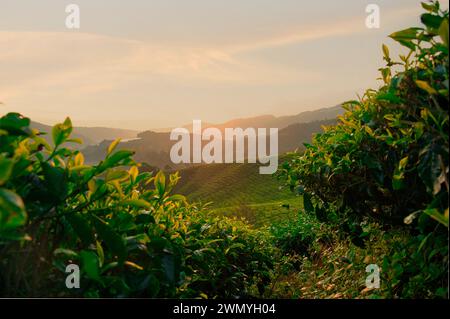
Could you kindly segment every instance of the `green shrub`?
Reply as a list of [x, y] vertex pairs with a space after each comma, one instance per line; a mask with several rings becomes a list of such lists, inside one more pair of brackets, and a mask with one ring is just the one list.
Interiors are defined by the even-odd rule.
[[[448, 27], [448, 11], [441, 11], [438, 1], [422, 4], [427, 12], [422, 15], [423, 28], [411, 28], [394, 33], [390, 37], [410, 50], [408, 56], [400, 56], [399, 63], [392, 59], [387, 46], [383, 45], [383, 51], [386, 67], [380, 69], [383, 86], [377, 90], [368, 90], [360, 100], [345, 103], [346, 113], [340, 118], [337, 125], [326, 128], [324, 134], [317, 134], [304, 153], [285, 163], [282, 172], [292, 189], [299, 189], [307, 195], [305, 209], [317, 215], [322, 221], [339, 224], [354, 234], [365, 217], [381, 222], [387, 227], [406, 223], [411, 232], [411, 240], [406, 247], [393, 248], [400, 257], [386, 262], [386, 267], [401, 264], [406, 271], [397, 271], [390, 288], [393, 295], [402, 290], [401, 297], [437, 296], [445, 294], [448, 263], [447, 235], [448, 227], [449, 120]], [[360, 231], [356, 239], [364, 234]], [[422, 287], [416, 287], [419, 281]]]
[[[109, 146], [105, 159], [95, 166], [85, 165], [83, 154], [66, 147], [66, 143], [81, 142], [70, 139], [72, 128], [70, 119], [53, 127], [52, 134], [53, 145], [49, 145], [40, 132], [30, 129], [30, 120], [13, 112], [0, 118], [0, 296], [45, 296], [127, 297], [131, 296], [154, 297], [212, 297], [241, 296], [249, 294], [252, 287], [264, 281], [271, 263], [271, 250], [264, 237], [240, 222], [210, 217], [204, 209], [188, 203], [182, 195], [170, 195], [179, 178], [178, 173], [167, 176], [160, 171], [155, 177], [150, 172], [139, 173], [139, 165], [132, 160], [133, 152], [115, 149], [119, 141], [115, 141]], [[70, 290], [65, 287], [66, 267], [70, 262], [81, 266], [81, 288]]]
[[187, 266], [192, 272], [193, 276], [186, 286], [186, 293], [189, 297], [199, 291], [214, 297], [218, 296], [232, 298], [247, 297], [253, 294], [259, 295], [263, 294], [265, 285], [269, 282], [276, 254], [271, 242], [272, 238], [269, 233], [263, 230], [252, 229], [250, 225], [239, 220], [232, 220], [222, 216], [215, 217], [200, 215], [191, 225], [190, 233], [186, 239], [187, 247], [190, 252], [186, 262]]
[[305, 256], [311, 256], [317, 248], [317, 243], [327, 244], [331, 243], [331, 239], [329, 235], [329, 227], [326, 225], [321, 223], [313, 216], [300, 212], [297, 218], [294, 222], [283, 222], [272, 225], [270, 229], [272, 234], [273, 234], [275, 246], [280, 249], [281, 253], [285, 254]]

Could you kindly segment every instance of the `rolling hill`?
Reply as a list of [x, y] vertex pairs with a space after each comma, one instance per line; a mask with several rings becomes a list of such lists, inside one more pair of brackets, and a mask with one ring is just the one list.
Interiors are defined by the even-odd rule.
[[266, 201], [281, 200], [292, 197], [292, 193], [287, 189], [279, 189], [282, 185], [275, 176], [259, 174], [259, 164], [219, 164], [203, 165], [184, 169], [180, 171], [181, 180], [174, 191], [187, 195], [191, 199], [195, 201], [210, 202], [214, 202], [213, 207], [218, 205], [221, 207], [234, 206], [242, 204], [249, 204], [260, 203]]
[[[147, 131], [138, 134], [137, 138], [129, 141], [121, 142], [118, 147], [120, 149], [127, 149], [136, 151], [135, 158], [138, 162], [144, 162], [162, 169], [180, 169], [191, 166], [190, 164], [184, 164], [174, 165], [170, 159], [170, 149], [176, 142], [170, 140], [170, 133]], [[303, 144], [311, 141], [312, 135], [322, 131], [322, 126], [332, 125], [336, 123], [335, 119], [304, 123], [298, 123], [287, 126], [279, 131], [279, 154], [281, 154], [298, 149], [301, 150], [304, 148]], [[95, 163], [101, 160], [106, 153], [106, 149], [111, 142], [106, 140], [98, 145], [88, 146], [84, 151], [87, 163]]]
[[180, 171], [181, 179], [173, 192], [185, 195], [194, 202], [206, 203], [211, 202], [210, 207], [214, 213], [229, 216], [243, 217], [256, 226], [264, 226], [275, 221], [293, 218], [298, 212], [301, 207], [301, 199], [286, 188], [275, 176], [259, 175], [259, 164], [213, 164], [187, 168]]
[[291, 125], [323, 121], [332, 119], [336, 119], [337, 116], [342, 114], [344, 110], [340, 105], [332, 107], [319, 109], [312, 111], [308, 111], [297, 114], [298, 115], [277, 117], [270, 115], [265, 115], [257, 117], [242, 119], [237, 119], [215, 126], [221, 129], [228, 127], [240, 127], [245, 128], [249, 127], [266, 128], [277, 128], [281, 130]]
[[[140, 133], [136, 131], [110, 128], [92, 127], [74, 127], [73, 137], [84, 140], [83, 151], [87, 163], [92, 164], [96, 163], [103, 159], [112, 140], [119, 138], [125, 139], [116, 148], [134, 150], [136, 153], [134, 157], [137, 162], [144, 163], [145, 170], [154, 170], [163, 169], [167, 171], [180, 171], [181, 179], [174, 192], [186, 195], [193, 202], [209, 203], [213, 213], [229, 216], [243, 217], [256, 226], [264, 226], [279, 220], [285, 220], [296, 215], [301, 207], [301, 199], [287, 189], [283, 185], [275, 176], [259, 174], [259, 164], [223, 164], [201, 165], [185, 164], [175, 165], [171, 162], [169, 154], [174, 141], [170, 141], [170, 132], [145, 131]], [[305, 112], [292, 116], [278, 117], [267, 115], [243, 119], [236, 119], [217, 125], [202, 122], [202, 128], [211, 127], [216, 127], [222, 130], [229, 127], [254, 128], [266, 128], [275, 127], [279, 128], [279, 155], [291, 151], [304, 149], [303, 143], [310, 142], [314, 133], [322, 132], [322, 126], [332, 125], [336, 123], [336, 116], [344, 112], [340, 106]], [[39, 123], [33, 122], [32, 127], [48, 133], [45, 138], [51, 138], [51, 126]], [[191, 129], [187, 124], [186, 128]]]
[[[340, 105], [338, 105], [333, 107], [323, 108], [316, 110], [302, 112], [296, 115], [278, 117], [271, 115], [263, 115], [254, 117], [234, 119], [224, 123], [216, 124], [202, 122], [202, 127], [204, 128], [213, 127], [218, 128], [222, 131], [226, 128], [233, 128], [240, 127], [245, 129], [249, 127], [258, 128], [275, 128], [282, 129], [294, 124], [305, 123], [328, 120], [334, 119], [345, 111]], [[172, 128], [166, 128], [162, 129], [152, 130], [160, 133], [170, 132]], [[182, 128], [186, 128], [192, 132], [192, 123], [185, 125]]]
[[[83, 140], [83, 146], [94, 145], [98, 144], [105, 140], [113, 140], [119, 138], [127, 139], [131, 139], [137, 137], [138, 131], [123, 129], [112, 128], [102, 127], [74, 127], [73, 131], [72, 138], [79, 138]], [[30, 126], [48, 134], [44, 136], [47, 139], [51, 138], [52, 126], [36, 122], [32, 122]]]

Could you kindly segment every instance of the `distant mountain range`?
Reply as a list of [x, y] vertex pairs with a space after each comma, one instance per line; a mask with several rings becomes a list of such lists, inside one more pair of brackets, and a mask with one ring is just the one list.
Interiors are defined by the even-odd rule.
[[[72, 135], [72, 138], [79, 138], [83, 140], [83, 147], [91, 145], [95, 145], [100, 143], [105, 140], [114, 140], [118, 138], [127, 139], [132, 139], [137, 137], [139, 131], [130, 130], [124, 129], [108, 128], [104, 127], [74, 127]], [[51, 126], [36, 122], [32, 122], [31, 127], [47, 133], [44, 137], [50, 141], [51, 137], [52, 126]]]
[[[276, 116], [263, 116], [241, 119], [232, 120], [222, 124], [214, 125], [202, 123], [202, 128], [211, 127], [216, 127], [223, 131], [226, 128], [279, 128], [279, 154], [298, 149], [303, 149], [303, 143], [310, 142], [313, 134], [321, 132], [323, 125], [332, 125], [336, 123], [336, 117], [344, 112], [340, 105], [335, 107], [305, 112], [292, 116], [274, 117]], [[118, 145], [118, 149], [130, 149], [136, 152], [135, 157], [136, 161], [141, 162], [164, 169], [180, 169], [193, 166], [189, 164], [184, 164], [174, 165], [171, 161], [169, 156], [171, 147], [176, 141], [170, 141], [170, 132], [164, 132], [146, 131], [137, 134], [137, 138], [122, 142]], [[83, 152], [88, 163], [96, 163], [104, 158], [106, 150], [112, 139], [105, 139], [100, 144], [87, 146]], [[192, 130], [192, 126], [184, 126]]]
[[230, 127], [240, 127], [244, 128], [248, 127], [263, 128], [274, 128], [283, 129], [293, 124], [304, 123], [334, 119], [339, 115], [343, 113], [343, 108], [339, 105], [333, 107], [310, 111], [303, 112], [292, 116], [288, 116], [276, 117], [272, 115], [266, 115], [257, 117], [232, 120], [220, 125], [214, 126], [220, 129]]
[[[235, 127], [247, 128], [251, 127], [256, 128], [274, 128], [283, 129], [293, 124], [304, 123], [333, 119], [342, 114], [343, 112], [341, 105], [337, 105], [337, 106], [310, 111], [302, 112], [296, 115], [278, 117], [271, 115], [267, 115], [245, 118], [235, 119], [219, 124], [215, 124], [202, 122], [202, 128], [214, 127], [218, 128], [222, 131], [226, 128], [237, 128]], [[170, 132], [173, 128], [166, 128], [162, 129], [157, 129], [152, 131], [161, 133]], [[185, 125], [182, 128], [186, 128], [192, 132], [192, 123]]]

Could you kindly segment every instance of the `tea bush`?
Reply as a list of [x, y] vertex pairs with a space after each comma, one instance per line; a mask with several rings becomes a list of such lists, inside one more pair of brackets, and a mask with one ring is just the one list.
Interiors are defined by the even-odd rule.
[[[380, 69], [383, 85], [377, 90], [367, 90], [360, 100], [347, 102], [344, 106], [347, 111], [336, 126], [326, 127], [324, 134], [317, 134], [301, 156], [297, 156], [284, 164], [282, 172], [291, 188], [306, 194], [306, 210], [317, 215], [321, 221], [340, 225], [357, 240], [365, 237], [359, 225], [365, 217], [383, 223], [385, 228], [402, 224], [410, 230], [410, 241], [393, 248], [392, 256], [386, 258], [383, 273], [389, 283], [388, 289], [390, 296], [414, 297], [444, 296], [447, 292], [448, 254], [448, 218], [449, 128], [448, 21], [448, 11], [441, 10], [438, 1], [421, 4], [426, 11], [421, 17], [423, 28], [411, 28], [394, 33], [390, 37], [409, 49], [409, 55], [400, 55], [400, 61], [394, 61], [387, 46], [383, 44], [383, 53], [386, 67]], [[365, 242], [358, 240], [361, 246]]]
[[[270, 238], [261, 232], [257, 234], [242, 222], [211, 217], [204, 208], [188, 203], [182, 195], [170, 195], [179, 178], [178, 173], [167, 176], [160, 171], [155, 177], [149, 172], [139, 173], [139, 164], [133, 161], [131, 151], [115, 149], [119, 140], [113, 142], [109, 147], [105, 158], [98, 165], [90, 166], [85, 164], [83, 154], [67, 147], [68, 143], [81, 143], [69, 138], [73, 128], [70, 119], [53, 127], [52, 134], [53, 145], [49, 145], [39, 132], [30, 128], [30, 120], [16, 113], [10, 113], [0, 118], [0, 296], [46, 296], [125, 297], [131, 296], [152, 297], [238, 297], [248, 295], [252, 289], [267, 280], [272, 254], [270, 246], [264, 242]], [[78, 264], [81, 269], [81, 289], [67, 289], [65, 284], [67, 264]]]
[[317, 249], [319, 244], [331, 244], [332, 239], [330, 235], [330, 227], [326, 224], [319, 222], [315, 216], [301, 212], [300, 212], [295, 221], [291, 222], [280, 222], [275, 224], [270, 227], [271, 232], [274, 238], [274, 245], [281, 250], [279, 251], [283, 254], [306, 256], [311, 257]]
[[242, 297], [258, 296], [263, 294], [269, 281], [274, 264], [277, 258], [278, 253], [272, 245], [272, 237], [268, 232], [260, 229], [256, 230], [243, 221], [227, 219], [222, 216], [213, 217], [204, 215], [191, 224], [190, 228], [192, 232], [188, 237], [186, 246], [191, 254], [187, 257], [186, 264], [193, 275], [186, 288], [189, 296], [195, 295], [197, 291], [208, 293], [209, 295], [233, 298]]

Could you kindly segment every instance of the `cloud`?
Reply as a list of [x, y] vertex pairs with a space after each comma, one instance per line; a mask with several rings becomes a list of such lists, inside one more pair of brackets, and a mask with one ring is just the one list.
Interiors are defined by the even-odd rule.
[[[14, 98], [39, 94], [51, 94], [58, 92], [73, 96], [113, 90], [130, 83], [138, 83], [151, 79], [155, 80], [164, 79], [168, 81], [184, 83], [235, 84], [243, 85], [300, 83], [302, 81], [319, 81], [322, 75], [314, 72], [300, 74], [287, 66], [273, 64], [268, 61], [243, 59], [239, 54], [257, 51], [263, 49], [303, 43], [314, 40], [368, 32], [361, 17], [346, 20], [322, 23], [306, 28], [293, 28], [281, 34], [275, 34], [243, 43], [210, 47], [173, 46], [89, 33], [55, 32], [24, 32], [0, 31], [0, 67], [2, 74], [0, 81], [0, 100], [7, 101]], [[404, 14], [417, 14], [418, 8], [405, 8], [384, 14], [383, 23], [388, 24]]]
[[215, 48], [172, 47], [94, 34], [80, 33], [45, 32], [0, 32], [0, 67], [3, 75], [0, 81], [0, 93], [5, 100], [26, 92], [36, 92], [40, 90], [64, 89], [67, 94], [81, 94], [114, 89], [124, 83], [145, 78], [165, 77], [171, 81], [204, 81], [232, 83], [258, 83], [288, 80], [294, 76], [290, 70], [272, 66], [268, 63], [239, 61], [234, 58], [232, 52]]
[[[294, 28], [283, 33], [274, 35], [251, 42], [242, 44], [238, 44], [229, 48], [227, 52], [236, 53], [252, 51], [295, 44], [299, 44], [311, 41], [327, 38], [360, 34], [372, 31], [365, 26], [365, 16], [361, 15], [349, 19], [325, 23], [321, 21], [316, 25], [306, 27], [302, 26]], [[420, 6], [409, 6], [381, 13], [381, 19], [384, 26], [390, 25], [405, 16], [417, 16], [421, 11]]]

